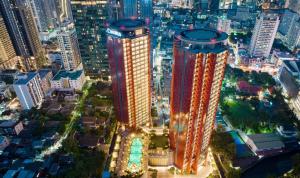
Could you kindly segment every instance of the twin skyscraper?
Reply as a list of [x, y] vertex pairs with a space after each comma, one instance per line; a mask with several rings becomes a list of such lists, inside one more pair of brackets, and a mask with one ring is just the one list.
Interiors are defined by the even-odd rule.
[[[171, 117], [169, 129], [170, 135], [169, 134], [171, 148], [174, 152], [174, 165], [183, 171], [196, 173], [198, 166], [206, 157], [210, 138], [213, 128], [218, 105], [222, 82], [224, 75], [228, 52], [226, 44], [228, 34], [211, 29], [189, 29], [181, 32], [175, 36], [173, 44], [173, 72], [172, 76], [170, 112]], [[112, 79], [112, 85], [114, 96], [114, 105], [117, 112], [117, 117], [120, 122], [125, 125], [132, 128], [145, 127], [151, 127], [151, 90], [150, 85], [151, 81], [150, 56], [150, 32], [143, 20], [135, 19], [124, 19], [112, 22], [107, 30], [107, 43], [108, 55]]]

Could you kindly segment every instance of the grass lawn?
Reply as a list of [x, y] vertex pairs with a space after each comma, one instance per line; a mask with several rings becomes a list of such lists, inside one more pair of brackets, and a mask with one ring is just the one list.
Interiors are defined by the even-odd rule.
[[151, 141], [149, 147], [151, 148], [149, 149], [154, 148], [154, 149], [159, 147], [161, 148], [165, 148], [168, 147], [169, 143], [168, 136], [162, 135], [152, 135], [151, 137]]

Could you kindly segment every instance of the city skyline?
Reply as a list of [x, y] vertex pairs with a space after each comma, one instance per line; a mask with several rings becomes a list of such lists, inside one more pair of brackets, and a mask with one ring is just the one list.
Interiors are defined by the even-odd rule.
[[25, 177], [120, 178], [127, 177], [176, 178], [239, 178], [300, 177], [300, 7], [300, 0], [154, 0], [0, 0], [0, 177]]

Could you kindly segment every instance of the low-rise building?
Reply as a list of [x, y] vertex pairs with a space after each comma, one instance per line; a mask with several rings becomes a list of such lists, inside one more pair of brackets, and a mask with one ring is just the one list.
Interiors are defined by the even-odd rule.
[[278, 126], [276, 129], [279, 134], [284, 137], [288, 138], [293, 137], [297, 137], [298, 133], [297, 135], [297, 129], [296, 131], [295, 127], [286, 125], [280, 125], [282, 126]]
[[6, 84], [4, 81], [0, 81], [0, 98], [10, 98], [11, 96], [11, 94], [9, 86], [7, 85]]
[[282, 151], [285, 146], [278, 135], [272, 133], [270, 134], [258, 134], [248, 135], [248, 138], [246, 142], [247, 144], [251, 149], [254, 152], [258, 155], [263, 156], [274, 154]]
[[70, 89], [81, 90], [86, 80], [85, 77], [84, 72], [83, 70], [71, 71], [61, 70], [55, 75], [51, 81], [51, 88], [58, 89]]
[[13, 84], [14, 80], [18, 78], [16, 77], [20, 74], [19, 70], [13, 69], [5, 69], [7, 70], [2, 70], [0, 73], [0, 80], [5, 82], [5, 83], [9, 85]]
[[83, 125], [84, 126], [90, 128], [98, 128], [100, 124], [99, 123], [97, 118], [95, 117], [83, 116], [85, 117], [82, 117], [81, 121]]
[[4, 135], [17, 135], [22, 131], [24, 127], [23, 128], [23, 123], [20, 121], [16, 121], [8, 120], [10, 121], [5, 121], [1, 123], [0, 124], [0, 132]]
[[168, 166], [173, 164], [173, 155], [174, 153], [169, 149], [158, 148], [154, 149], [150, 149], [148, 155], [149, 153], [149, 159], [148, 157], [149, 165], [154, 166]]
[[8, 146], [9, 146], [10, 143], [7, 137], [3, 136], [0, 136], [0, 151], [2, 151]]
[[44, 94], [41, 85], [41, 80], [39, 74], [35, 72], [29, 72], [26, 74], [22, 74], [18, 76], [18, 80], [13, 84], [13, 87], [19, 99], [23, 109], [30, 109], [33, 107], [37, 107], [41, 105], [43, 101]]
[[274, 50], [271, 57], [271, 63], [273, 63], [276, 67], [280, 67], [282, 65], [283, 61], [290, 61], [295, 60], [295, 57], [289, 53], [285, 52], [281, 52], [281, 51]]

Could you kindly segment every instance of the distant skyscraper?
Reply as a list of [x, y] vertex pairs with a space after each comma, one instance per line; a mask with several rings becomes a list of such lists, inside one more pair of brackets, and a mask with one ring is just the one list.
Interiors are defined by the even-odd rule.
[[153, 1], [151, 0], [109, 0], [110, 5], [109, 6], [109, 11], [110, 17], [108, 17], [112, 20], [116, 20], [126, 18], [138, 18], [145, 19], [145, 20], [147, 24], [152, 21], [153, 15]]
[[5, 23], [6, 27], [11, 38], [13, 43], [13, 45], [16, 51], [17, 55], [22, 56], [29, 56], [29, 50], [21, 30], [21, 25], [18, 21], [15, 11], [16, 8], [15, 5], [10, 2], [10, 0], [4, 0], [0, 1], [0, 13], [1, 13]]
[[57, 36], [59, 44], [59, 46], [61, 50], [62, 60], [63, 58], [64, 69], [69, 70], [71, 70], [78, 69], [78, 68], [81, 63], [81, 58], [76, 32], [73, 24], [68, 24], [63, 27], [57, 32]]
[[285, 36], [293, 25], [299, 18], [299, 15], [297, 13], [293, 12], [290, 10], [285, 10], [281, 18], [281, 19], [278, 30], [281, 34]]
[[121, 0], [121, 6], [123, 13], [123, 18], [127, 18], [136, 17], [138, 16], [138, 0]]
[[99, 76], [100, 72], [107, 72], [109, 69], [107, 57], [106, 42], [106, 34], [105, 34], [107, 14], [107, 1], [89, 0], [72, 0], [71, 2], [72, 12], [78, 39], [80, 50], [83, 66], [87, 75]]
[[300, 19], [296, 20], [298, 21], [294, 21], [286, 36], [284, 40], [284, 42], [286, 45], [290, 50], [294, 50], [296, 48], [300, 48]]
[[151, 0], [139, 0], [139, 13], [138, 13], [140, 18], [145, 19], [146, 23], [151, 22], [153, 18], [153, 1]]
[[219, 10], [219, 6], [220, 0], [210, 0], [210, 4], [209, 7], [211, 11], [214, 11]]
[[208, 7], [209, 3], [209, 0], [199, 0], [199, 10], [205, 11], [203, 10], [208, 10], [209, 6]]
[[296, 13], [300, 14], [300, 1], [298, 0], [286, 0], [286, 4], [285, 7], [287, 7], [295, 12], [298, 12]]
[[4, 22], [4, 20], [0, 13], [0, 63], [3, 63], [15, 57], [16, 57], [16, 53], [11, 40]]
[[215, 117], [217, 109], [228, 53], [226, 45], [227, 35], [226, 33], [210, 29], [195, 29], [184, 31], [175, 36], [173, 51], [174, 51], [172, 77], [170, 111], [171, 116], [170, 125], [170, 143], [171, 147], [174, 151], [174, 161], [176, 166], [183, 171], [196, 173], [199, 164], [206, 158], [211, 135], [215, 121]]
[[[38, 68], [42, 67], [43, 63], [42, 61], [39, 61], [43, 55], [43, 51], [41, 42], [39, 38], [39, 35], [36, 23], [35, 24], [34, 15], [32, 9], [31, 9], [29, 0], [18, 0], [16, 1], [17, 9], [17, 13], [19, 16], [19, 21], [22, 27], [22, 32], [24, 36], [27, 43], [30, 54], [30, 55], [35, 57], [36, 59], [35, 64], [26, 64], [29, 66], [35, 66]], [[27, 61], [26, 61], [28, 63], [32, 63]], [[27, 67], [30, 68], [32, 67]]]
[[[39, 36], [32, 9], [29, 0], [17, 0], [13, 2], [8, 0], [2, 0], [0, 3], [1, 12], [5, 23], [17, 54], [17, 55], [22, 56], [25, 60], [25, 64], [28, 70], [30, 70], [38, 64], [38, 67], [43, 64], [39, 61], [34, 61], [39, 57], [43, 55], [43, 51]], [[32, 56], [36, 57], [32, 64]]]
[[281, 37], [281, 38], [284, 43], [290, 50], [294, 50], [295, 48], [300, 47], [300, 15], [290, 10], [285, 10], [285, 11], [281, 19], [280, 24], [278, 30], [282, 36]]
[[255, 28], [254, 29], [250, 44], [250, 48], [249, 51], [251, 56], [260, 57], [268, 57], [270, 53], [276, 34], [279, 24], [279, 17], [275, 14], [270, 14], [262, 13], [256, 20]]
[[38, 29], [40, 32], [44, 32], [44, 31], [48, 30], [48, 20], [50, 20], [51, 19], [47, 19], [43, 5], [43, 0], [30, 0], [31, 6], [33, 12], [34, 18], [36, 22]]
[[[74, 0], [57, 0], [60, 1], [56, 3], [58, 7], [59, 18], [60, 22], [63, 22], [65, 20], [69, 21], [73, 21], [72, 11], [71, 8], [71, 4], [70, 2]], [[78, 0], [83, 2], [86, 0]], [[91, 1], [89, 0], [87, 0], [87, 3]]]
[[131, 127], [135, 127], [150, 124], [151, 116], [151, 111], [150, 68], [150, 36], [147, 28], [145, 28], [146, 24], [141, 20], [122, 19], [111, 24], [107, 31], [108, 36], [107, 41], [108, 54], [111, 72], [112, 82], [112, 86], [114, 97], [114, 103], [117, 114], [117, 117], [119, 121]]
[[59, 21], [58, 12], [59, 14], [58, 8], [58, 4], [57, 0], [43, 0], [43, 6], [47, 20], [48, 24], [48, 27], [52, 28], [56, 27]]
[[13, 84], [13, 87], [15, 91], [23, 109], [31, 109], [32, 107], [36, 107], [42, 104], [44, 95], [43, 96], [43, 91], [41, 85], [41, 80], [39, 74], [35, 72], [27, 72], [29, 73], [18, 76], [18, 80]]

